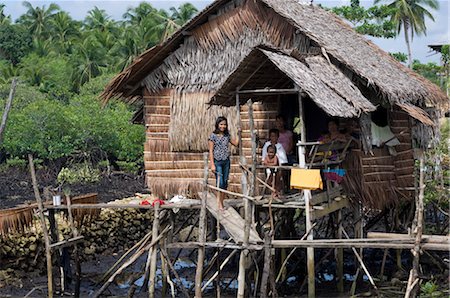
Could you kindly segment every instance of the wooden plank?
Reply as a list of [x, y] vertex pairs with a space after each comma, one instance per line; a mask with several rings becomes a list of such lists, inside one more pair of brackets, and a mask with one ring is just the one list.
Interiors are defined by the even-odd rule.
[[[230, 236], [237, 243], [243, 243], [244, 239], [244, 231], [245, 221], [235, 209], [231, 207], [229, 207], [222, 212], [219, 212], [216, 197], [212, 193], [208, 192], [206, 200], [207, 208], [212, 215], [216, 218], [225, 229]], [[249, 242], [254, 244], [264, 242], [259, 236], [255, 229], [252, 228], [250, 231], [250, 237]], [[203, 199], [203, 193], [200, 192], [198, 195]]]
[[[398, 241], [390, 239], [370, 239], [376, 241], [368, 241], [369, 239], [365, 238], [358, 239], [350, 239], [332, 240], [328, 239], [310, 240], [273, 240], [271, 245], [275, 248], [285, 248], [302, 247], [306, 248], [310, 247], [319, 248], [373, 248], [384, 249], [382, 248], [403, 249], [409, 249], [414, 247], [414, 240], [402, 241]], [[420, 247], [425, 250], [450, 251], [450, 244], [425, 243]]]
[[[50, 243], [50, 248], [53, 249], [59, 249], [65, 247], [70, 246], [83, 240], [84, 238], [84, 236], [80, 236], [69, 239], [61, 241], [51, 244]], [[71, 208], [74, 209], [73, 206], [75, 205], [72, 205]]]
[[[327, 215], [338, 210], [349, 206], [349, 202], [348, 198], [345, 197], [338, 197], [333, 201], [331, 203], [321, 205], [325, 208], [322, 210], [312, 210], [312, 215], [313, 219], [317, 219]], [[340, 198], [340, 200], [335, 200], [338, 199], [339, 198]]]
[[328, 201], [328, 199], [333, 200], [337, 197], [341, 195], [342, 187], [340, 186], [332, 188], [328, 192], [328, 196], [326, 191], [325, 191], [312, 195], [312, 197], [310, 200], [310, 204], [313, 205], [317, 205]]
[[[406, 234], [395, 233], [375, 232], [368, 232], [367, 234], [367, 238], [370, 239], [378, 238], [379, 239], [394, 239], [396, 240], [405, 239], [409, 240], [414, 241], [414, 236]], [[450, 236], [434, 235], [422, 235], [422, 241], [424, 242], [431, 243], [435, 243], [450, 244]]]

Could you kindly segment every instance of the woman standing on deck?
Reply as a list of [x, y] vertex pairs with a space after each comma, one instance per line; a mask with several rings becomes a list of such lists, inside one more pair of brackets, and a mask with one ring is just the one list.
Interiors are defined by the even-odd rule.
[[[229, 133], [227, 119], [222, 116], [217, 118], [215, 125], [215, 129], [210, 136], [208, 141], [209, 145], [209, 158], [212, 172], [214, 172], [220, 188], [226, 190], [228, 185], [228, 180], [230, 168], [230, 158], [229, 143], [235, 146], [238, 146], [238, 140], [232, 140]], [[224, 196], [224, 192], [219, 192], [218, 199], [218, 207], [221, 212], [224, 208], [223, 204]]]

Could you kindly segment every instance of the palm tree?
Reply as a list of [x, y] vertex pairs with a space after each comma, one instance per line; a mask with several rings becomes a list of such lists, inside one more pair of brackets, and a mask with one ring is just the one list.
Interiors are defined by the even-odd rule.
[[196, 15], [198, 11], [197, 8], [190, 3], [185, 3], [181, 5], [180, 5], [178, 9], [174, 8], [176, 7], [171, 7], [169, 10], [172, 12], [171, 19], [175, 21], [175, 23], [179, 25], [180, 26], [182, 26]]
[[84, 22], [87, 29], [93, 30], [96, 29], [102, 31], [106, 31], [113, 32], [117, 31], [116, 21], [115, 23], [111, 18], [105, 11], [98, 8], [99, 7], [94, 7], [94, 9], [93, 9], [88, 12], [88, 16], [86, 17]]
[[131, 25], [139, 26], [139, 25], [153, 13], [157, 12], [157, 10], [150, 4], [145, 2], [141, 2], [136, 8], [128, 8], [127, 12], [123, 15], [123, 18]]
[[5, 6], [4, 4], [0, 4], [0, 26], [5, 25], [7, 25], [11, 23], [11, 18], [8, 14], [8, 16], [5, 15], [4, 10]]
[[23, 4], [27, 9], [26, 13], [20, 17], [19, 22], [25, 25], [30, 32], [39, 38], [45, 38], [49, 36], [48, 28], [50, 28], [50, 21], [56, 13], [60, 10], [59, 6], [53, 3], [49, 5], [48, 9], [45, 8], [45, 5], [41, 7], [33, 7], [30, 2], [24, 1]]
[[50, 21], [54, 32], [52, 39], [56, 41], [59, 47], [59, 53], [68, 53], [71, 46], [72, 39], [80, 36], [79, 27], [80, 29], [80, 23], [73, 20], [67, 12], [61, 11], [54, 15], [54, 18]]
[[[412, 42], [414, 35], [426, 34], [425, 18], [427, 17], [433, 21], [434, 21], [434, 16], [424, 7], [427, 6], [435, 11], [439, 8], [439, 4], [437, 0], [390, 0], [388, 7], [393, 9], [393, 14], [391, 17], [391, 21], [396, 25], [398, 34], [403, 29], [408, 52], [408, 66], [412, 68], [412, 54], [410, 42]], [[375, 0], [374, 3], [377, 4], [380, 2], [389, 0]]]

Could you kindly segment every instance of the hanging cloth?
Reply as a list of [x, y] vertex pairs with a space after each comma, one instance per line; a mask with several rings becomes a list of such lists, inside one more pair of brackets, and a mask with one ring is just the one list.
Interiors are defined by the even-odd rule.
[[344, 169], [326, 169], [322, 171], [326, 180], [329, 180], [337, 183], [341, 183], [346, 173], [346, 170]]
[[312, 190], [319, 189], [323, 189], [323, 184], [320, 173], [320, 169], [291, 169], [291, 181], [290, 179], [291, 188]]

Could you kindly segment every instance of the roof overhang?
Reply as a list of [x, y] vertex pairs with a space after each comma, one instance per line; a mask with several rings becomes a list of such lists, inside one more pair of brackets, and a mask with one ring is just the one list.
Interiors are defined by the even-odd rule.
[[[350, 118], [359, 116], [363, 112], [375, 111], [376, 107], [362, 95], [358, 88], [335, 66], [321, 56], [305, 56], [302, 61], [298, 60], [298, 53], [292, 52], [292, 54], [272, 49], [258, 47], [253, 49], [250, 53], [240, 64], [211, 99], [210, 104], [228, 106], [236, 104], [235, 96], [238, 91], [241, 103], [250, 98], [257, 98], [274, 93], [269, 90], [279, 91], [285, 89], [286, 93], [290, 93], [294, 90], [310, 98], [323, 110], [331, 116]], [[268, 93], [263, 93], [265, 88]]]

